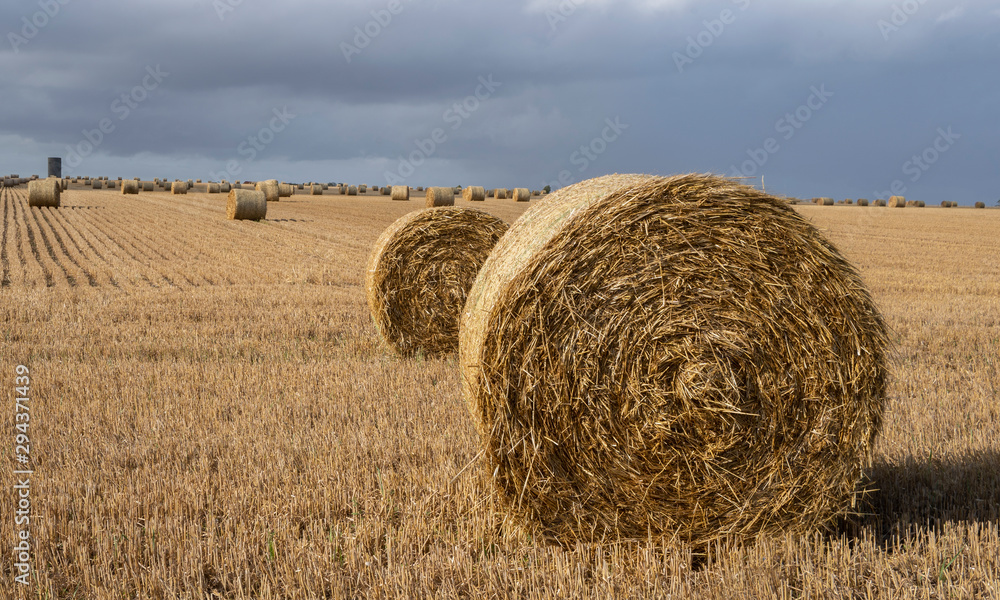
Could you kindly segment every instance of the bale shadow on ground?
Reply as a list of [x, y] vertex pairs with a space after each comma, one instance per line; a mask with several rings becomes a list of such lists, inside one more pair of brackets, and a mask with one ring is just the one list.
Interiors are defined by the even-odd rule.
[[1000, 452], [991, 450], [969, 453], [956, 457], [938, 458], [930, 455], [922, 460], [911, 457], [900, 463], [876, 462], [864, 487], [869, 490], [860, 507], [860, 514], [844, 520], [839, 528], [841, 533], [853, 537], [859, 536], [864, 529], [879, 537], [884, 547], [891, 545], [892, 539], [898, 532], [914, 529], [938, 528], [943, 522], [961, 522], [1000, 523]]

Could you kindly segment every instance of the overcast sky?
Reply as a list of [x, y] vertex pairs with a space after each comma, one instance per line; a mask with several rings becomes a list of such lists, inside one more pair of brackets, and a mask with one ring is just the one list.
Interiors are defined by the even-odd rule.
[[63, 156], [64, 174], [245, 180], [326, 181], [379, 184], [555, 187], [613, 172], [668, 174], [696, 171], [748, 176], [772, 192], [802, 197], [875, 198], [895, 192], [917, 200], [997, 203], [1000, 190], [1000, 2], [973, 1], [611, 0], [389, 0], [328, 2], [300, 0], [102, 0], [4, 0], [0, 14], [0, 174], [46, 175], [46, 156]]

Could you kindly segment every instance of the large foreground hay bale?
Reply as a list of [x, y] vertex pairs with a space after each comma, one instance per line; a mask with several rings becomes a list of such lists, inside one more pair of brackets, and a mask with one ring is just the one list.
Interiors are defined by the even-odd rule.
[[529, 188], [516, 188], [512, 190], [511, 198], [517, 202], [526, 202], [530, 201], [531, 195]]
[[33, 206], [42, 207], [59, 207], [61, 197], [62, 185], [60, 179], [50, 178], [42, 180], [33, 180], [28, 183], [28, 203], [29, 207]]
[[267, 202], [274, 202], [279, 200], [279, 186], [278, 181], [274, 179], [261, 181], [256, 184], [255, 189], [258, 191], [264, 191]]
[[393, 349], [404, 356], [420, 351], [432, 355], [457, 352], [460, 315], [469, 289], [489, 253], [508, 227], [503, 221], [483, 211], [468, 208], [438, 207], [411, 212], [393, 223], [379, 238], [368, 261], [366, 279], [368, 304], [379, 333]]
[[484, 187], [480, 186], [467, 186], [462, 192], [462, 196], [465, 201], [484, 201], [486, 197], [486, 192]]
[[906, 202], [905, 197], [901, 196], [890, 196], [888, 203], [888, 207], [895, 207], [902, 208], [906, 206]]
[[139, 181], [134, 180], [122, 180], [121, 185], [122, 195], [132, 194], [139, 194], [140, 186]]
[[706, 175], [675, 176], [611, 175], [563, 188], [523, 214], [490, 254], [469, 294], [461, 322], [460, 351], [464, 395], [483, 442], [481, 452], [495, 498], [512, 523], [556, 542], [675, 537], [699, 548], [726, 535], [745, 540], [782, 531], [802, 532], [826, 525], [849, 510], [881, 425], [885, 396], [887, 327], [858, 274], [817, 230], [781, 200], [733, 181]]
[[243, 189], [231, 189], [228, 195], [227, 202], [227, 219], [234, 220], [260, 220], [266, 218], [267, 204], [266, 193], [262, 191]]
[[394, 201], [408, 201], [410, 192], [409, 186], [392, 186], [390, 198]]
[[183, 194], [187, 194], [189, 185], [185, 182], [180, 181], [176, 181], [171, 183], [171, 193], [177, 195]]
[[427, 187], [425, 195], [425, 206], [429, 207], [450, 206], [454, 206], [454, 192], [453, 188], [445, 187]]

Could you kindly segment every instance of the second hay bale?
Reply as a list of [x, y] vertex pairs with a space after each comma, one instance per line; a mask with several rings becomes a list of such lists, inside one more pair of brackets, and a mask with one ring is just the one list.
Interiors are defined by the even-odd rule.
[[429, 355], [455, 352], [458, 348], [459, 319], [468, 291], [486, 258], [508, 227], [505, 222], [487, 212], [476, 209], [452, 207], [436, 207], [414, 211], [399, 219], [383, 232], [370, 255], [366, 272], [366, 286], [368, 303], [373, 319], [382, 338], [398, 353], [405, 356], [421, 351]]

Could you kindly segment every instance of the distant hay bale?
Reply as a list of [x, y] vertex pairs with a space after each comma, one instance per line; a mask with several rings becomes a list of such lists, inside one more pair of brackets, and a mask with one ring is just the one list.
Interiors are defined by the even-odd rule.
[[986, 207], [985, 203], [981, 201], [977, 201], [974, 205], [976, 209], [983, 209]]
[[498, 188], [494, 190], [494, 197], [497, 199], [506, 199], [508, 193], [507, 189], [503, 188]]
[[857, 200], [858, 207], [859, 206], [865, 206], [863, 207], [869, 206], [869, 200], [862, 198]]
[[140, 182], [141, 191], [146, 192], [150, 192], [154, 191], [154, 184], [149, 181]]
[[346, 195], [350, 196], [354, 196], [358, 195], [358, 190], [357, 186], [348, 186]]
[[424, 187], [423, 186], [419, 186], [416, 188], [418, 192], [422, 192], [424, 191]]
[[850, 205], [854, 204], [853, 203], [853, 199], [845, 199], [845, 204]]
[[297, 189], [300, 190], [304, 190], [304, 184], [300, 183], [298, 184], [297, 185]]
[[230, 192], [232, 188], [231, 184], [227, 182], [224, 182], [219, 184], [219, 193], [226, 193]]
[[312, 195], [323, 195], [323, 188], [321, 185], [317, 185], [313, 184], [315, 185], [310, 186], [311, 194]]
[[221, 184], [211, 182], [206, 185], [206, 192], [210, 194], [216, 194], [221, 193]]
[[882, 199], [876, 199], [874, 202], [874, 206], [881, 207], [885, 207], [888, 205], [887, 204], [886, 200]]
[[818, 204], [826, 206], [830, 206], [834, 205], [834, 201], [833, 198], [826, 197], [822, 197], [818, 199]]
[[902, 208], [906, 206], [906, 202], [905, 197], [901, 196], [891, 196], [888, 201], [888, 207]]
[[201, 179], [197, 179], [196, 182], [196, 183], [200, 183], [198, 184], [202, 183], [202, 180]]
[[940, 206], [946, 208], [950, 208], [951, 206], [951, 202], [946, 200], [940, 203]]
[[274, 202], [279, 201], [279, 186], [278, 181], [274, 179], [261, 181], [256, 184], [255, 189], [258, 191], [264, 191], [267, 202]]
[[918, 207], [925, 207], [925, 201], [916, 201], [915, 206]]
[[102, 180], [98, 179], [92, 180], [91, 186], [93, 188], [91, 189], [95, 189], [99, 190], [103, 188], [103, 184]]
[[531, 196], [529, 188], [516, 188], [512, 190], [511, 198], [517, 202], [526, 202], [530, 201]]
[[35, 180], [28, 182], [28, 203], [29, 207], [60, 207], [62, 186], [60, 180], [53, 178]]
[[278, 191], [279, 197], [291, 197], [294, 192], [293, 186], [289, 184], [281, 183], [278, 186]]
[[391, 196], [391, 188], [388, 186], [384, 186], [380, 188], [380, 191], [381, 195]]
[[468, 186], [462, 192], [462, 196], [465, 201], [484, 201], [486, 197], [486, 192], [483, 186]]
[[428, 207], [454, 206], [454, 192], [453, 188], [445, 187], [427, 187], [425, 197], [425, 206]]
[[363, 194], [365, 194], [367, 190], [367, 185], [363, 184], [362, 184], [358, 186], [358, 193]]
[[380, 236], [369, 258], [366, 274], [367, 299], [372, 316], [381, 337], [399, 354], [406, 356], [421, 352], [431, 356], [458, 351], [459, 321], [468, 291], [493, 247], [507, 229], [507, 225], [500, 219], [478, 209], [450, 207], [437, 207], [411, 212], [395, 222]]
[[611, 175], [565, 187], [524, 213], [494, 248], [469, 293], [461, 321], [459, 359], [466, 402], [479, 433], [482, 466], [505, 521], [534, 536], [564, 544], [625, 539], [676, 539], [698, 549], [730, 536], [740, 541], [825, 528], [850, 511], [882, 422], [886, 388], [887, 328], [860, 275], [808, 221], [780, 199], [727, 179], [706, 175]]
[[256, 190], [242, 189], [231, 189], [228, 195], [227, 202], [227, 219], [232, 220], [253, 220], [258, 221], [266, 217], [267, 207], [267, 200], [265, 192]]
[[325, 184], [321, 184], [322, 190], [324, 191], [328, 190], [329, 186], [330, 185], [323, 183]]
[[176, 181], [171, 184], [171, 193], [176, 195], [188, 193], [188, 185], [186, 182]]
[[243, 189], [243, 187], [241, 183], [239, 182], [233, 182], [231, 185], [231, 189]]
[[408, 201], [410, 193], [409, 186], [402, 185], [404, 186], [392, 186], [391, 191], [391, 200], [396, 201]]
[[139, 182], [135, 180], [122, 180], [121, 185], [122, 195], [134, 194], [139, 194], [140, 188]]
[[495, 193], [494, 189], [489, 189], [491, 190], [487, 190], [487, 197], [489, 198], [493, 198]]

